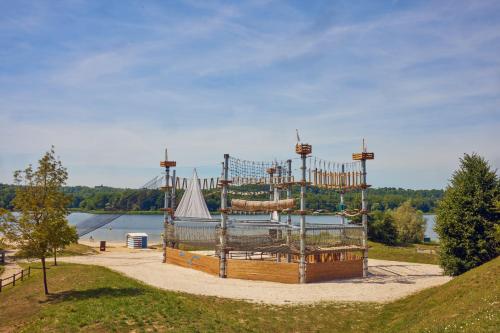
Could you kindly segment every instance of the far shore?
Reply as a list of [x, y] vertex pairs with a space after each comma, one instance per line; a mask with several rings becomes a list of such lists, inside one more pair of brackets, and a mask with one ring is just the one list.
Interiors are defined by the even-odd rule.
[[[125, 211], [103, 210], [89, 210], [73, 209], [68, 210], [72, 213], [77, 213], [100, 214], [111, 214], [134, 215], [162, 215], [165, 213], [162, 211]], [[312, 213], [311, 211], [311, 215], [324, 216], [332, 216], [337, 214], [333, 212], [317, 213]], [[237, 215], [250, 215], [248, 216], [257, 215], [264, 215], [267, 213], [261, 213], [257, 214], [234, 214]], [[211, 215], [218, 215], [220, 212], [210, 212]], [[297, 214], [290, 214], [294, 216], [300, 216]]]
[[[100, 214], [110, 214], [133, 215], [164, 215], [164, 212], [159, 210], [153, 211], [125, 211], [103, 210], [90, 210], [72, 209], [68, 209], [72, 213], [77, 213]], [[315, 213], [311, 212], [310, 215], [321, 216], [330, 216], [339, 215], [335, 212], [329, 212]], [[248, 216], [257, 215], [264, 215], [267, 213], [261, 213], [257, 214], [233, 214], [236, 215], [250, 215]], [[435, 212], [428, 212], [423, 215], [435, 215]], [[219, 215], [219, 212], [210, 212], [211, 215]], [[299, 216], [299, 214], [290, 214], [293, 216]]]

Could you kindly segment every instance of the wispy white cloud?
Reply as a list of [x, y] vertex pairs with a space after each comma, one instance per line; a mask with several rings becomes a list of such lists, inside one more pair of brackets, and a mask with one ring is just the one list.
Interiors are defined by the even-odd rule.
[[[348, 159], [364, 136], [378, 155], [370, 175], [377, 186], [443, 187], [458, 158], [464, 151], [479, 151], [498, 167], [500, 156], [494, 144], [498, 139], [500, 88], [500, 20], [490, 18], [500, 7], [494, 2], [451, 6], [447, 3], [422, 3], [380, 10], [366, 17], [354, 7], [325, 2], [324, 7], [332, 7], [337, 16], [328, 17], [330, 11], [314, 12], [309, 8], [297, 8], [287, 3], [264, 3], [224, 5], [204, 2], [188, 2], [177, 7], [146, 4], [135, 7], [130, 14], [128, 4], [102, 15], [106, 8], [84, 2], [67, 5], [57, 18], [48, 8], [35, 9], [5, 25], [0, 24], [0, 47], [9, 43], [6, 35], [21, 35], [29, 47], [23, 53], [22, 63], [16, 57], [16, 48], [0, 50], [0, 55], [14, 66], [0, 68], [0, 181], [10, 181], [11, 171], [33, 161], [53, 143], [69, 167], [73, 183], [135, 185], [150, 177], [164, 146], [168, 145], [180, 165], [218, 166], [221, 154], [228, 152], [247, 158], [262, 159], [285, 158], [291, 155], [294, 129], [299, 127], [319, 155], [336, 160]], [[38, 36], [30, 23], [22, 24], [23, 18], [42, 28]], [[123, 170], [112, 177], [110, 170]], [[65, 26], [61, 18], [74, 23]]]

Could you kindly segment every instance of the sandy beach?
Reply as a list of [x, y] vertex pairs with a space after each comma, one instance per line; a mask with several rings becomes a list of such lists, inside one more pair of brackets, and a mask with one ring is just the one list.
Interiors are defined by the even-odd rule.
[[223, 279], [198, 271], [169, 264], [161, 263], [162, 253], [157, 250], [131, 250], [126, 248], [120, 243], [109, 243], [108, 251], [94, 255], [60, 258], [61, 261], [81, 264], [98, 265], [106, 267], [148, 284], [162, 289], [187, 293], [244, 300], [252, 302], [281, 305], [286, 304], [307, 304], [328, 301], [385, 302], [393, 301], [423, 289], [443, 284], [449, 281], [450, 277], [442, 275], [442, 270], [436, 265], [421, 264], [369, 259], [369, 277], [301, 285], [297, 284], [285, 284], [261, 281], [253, 281], [233, 279]]

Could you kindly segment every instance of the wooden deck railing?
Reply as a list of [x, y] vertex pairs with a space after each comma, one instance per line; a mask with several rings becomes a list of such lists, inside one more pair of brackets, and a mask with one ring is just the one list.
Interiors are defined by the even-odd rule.
[[31, 267], [26, 268], [28, 269], [24, 269], [17, 273], [13, 274], [13, 275], [3, 279], [0, 279], [0, 291], [1, 293], [3, 288], [10, 285], [14, 286], [16, 285], [16, 281], [20, 280], [23, 281], [25, 277], [26, 278], [30, 276], [31, 271]]

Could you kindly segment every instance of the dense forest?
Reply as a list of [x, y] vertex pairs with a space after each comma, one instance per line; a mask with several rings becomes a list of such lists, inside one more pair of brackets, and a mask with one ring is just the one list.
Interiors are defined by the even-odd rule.
[[[72, 197], [72, 201], [69, 207], [71, 209], [86, 211], [102, 210], [117, 211], [156, 211], [163, 207], [163, 192], [158, 190], [136, 189], [126, 189], [101, 186], [93, 187], [77, 186], [64, 187], [64, 191]], [[383, 211], [398, 207], [404, 202], [409, 200], [413, 207], [425, 213], [434, 212], [438, 200], [443, 196], [443, 190], [416, 190], [397, 188], [371, 188], [367, 190], [371, 210], [378, 210]], [[306, 193], [307, 209], [314, 210], [324, 210], [328, 212], [338, 211], [340, 198], [338, 192], [315, 188], [309, 188]], [[15, 185], [0, 184], [0, 208], [13, 209], [12, 202], [15, 195]], [[220, 190], [208, 190], [203, 192], [210, 211], [217, 211], [220, 204]], [[361, 200], [360, 192], [350, 192], [345, 195], [345, 200], [347, 208], [359, 208]], [[233, 190], [240, 192], [262, 191], [267, 190], [265, 186], [254, 185], [237, 188]], [[262, 195], [245, 195], [244, 198], [249, 199], [264, 200], [269, 196]], [[293, 196], [299, 198], [299, 188], [293, 188]], [[177, 203], [181, 198], [183, 191], [177, 191]], [[232, 194], [228, 196], [241, 197], [238, 195]]]

